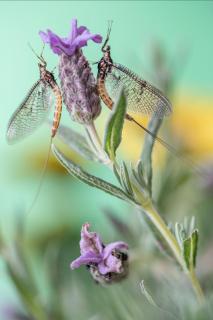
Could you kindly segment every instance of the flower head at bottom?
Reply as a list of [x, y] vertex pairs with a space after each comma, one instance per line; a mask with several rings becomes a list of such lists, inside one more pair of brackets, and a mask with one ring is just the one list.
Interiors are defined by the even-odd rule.
[[74, 260], [70, 266], [72, 270], [79, 267], [82, 265], [87, 265], [89, 268], [91, 274], [96, 281], [99, 282], [109, 283], [121, 280], [123, 278], [127, 275], [128, 271], [128, 257], [127, 253], [128, 249], [128, 245], [124, 242], [120, 241], [111, 243], [105, 246], [102, 242], [100, 236], [95, 232], [90, 232], [89, 229], [90, 225], [87, 223], [82, 226], [81, 234], [80, 247], [80, 257]]

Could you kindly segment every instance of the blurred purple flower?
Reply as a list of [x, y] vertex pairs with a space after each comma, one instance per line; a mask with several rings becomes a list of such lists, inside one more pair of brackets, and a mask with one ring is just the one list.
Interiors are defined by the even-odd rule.
[[46, 33], [40, 30], [39, 34], [44, 43], [48, 43], [54, 53], [60, 56], [59, 69], [59, 75], [61, 82], [61, 87], [63, 95], [63, 100], [72, 119], [82, 124], [89, 124], [100, 114], [101, 110], [100, 100], [97, 89], [96, 82], [88, 62], [82, 52], [81, 48], [87, 45], [87, 40], [92, 40], [97, 43], [102, 42], [102, 37], [99, 35], [90, 33], [88, 29], [84, 26], [77, 27], [77, 19], [72, 19], [71, 24], [72, 28], [67, 38], [60, 37], [48, 29]]
[[58, 36], [50, 30], [48, 28], [47, 33], [46, 33], [42, 31], [39, 32], [39, 34], [44, 43], [48, 43], [53, 51], [55, 53], [59, 55], [63, 53], [67, 55], [72, 55], [75, 51], [75, 50], [87, 45], [87, 40], [92, 40], [97, 43], [101, 43], [103, 38], [99, 35], [90, 33], [88, 29], [84, 26], [77, 27], [77, 19], [72, 19], [71, 22], [71, 31], [66, 39]]
[[87, 265], [92, 267], [93, 271], [95, 266], [96, 273], [98, 272], [100, 276], [109, 276], [109, 274], [121, 274], [126, 275], [126, 268], [128, 257], [126, 253], [128, 249], [128, 245], [124, 242], [119, 241], [111, 243], [105, 246], [102, 242], [100, 236], [95, 232], [90, 232], [89, 229], [90, 225], [87, 223], [82, 226], [81, 235], [80, 246], [80, 250], [81, 256], [72, 262], [70, 266], [73, 269], [80, 267], [82, 265]]
[[0, 316], [3, 316], [4, 318], [4, 320], [31, 320], [33, 319], [27, 316], [18, 309], [20, 308], [12, 305], [4, 305], [1, 309]]

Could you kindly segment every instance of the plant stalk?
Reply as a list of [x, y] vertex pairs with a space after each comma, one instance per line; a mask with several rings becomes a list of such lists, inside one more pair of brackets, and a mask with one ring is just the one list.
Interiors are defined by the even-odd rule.
[[[137, 197], [137, 200], [140, 206], [146, 214], [149, 219], [153, 224], [167, 243], [177, 261], [187, 276], [191, 283], [191, 285], [196, 295], [198, 300], [200, 303], [204, 302], [204, 295], [201, 287], [195, 273], [193, 269], [188, 270], [185, 263], [182, 253], [181, 249], [175, 237], [169, 229], [160, 215], [155, 208], [150, 198], [146, 200], [148, 201], [145, 201], [138, 189], [134, 188], [135, 193]], [[93, 121], [91, 124], [86, 126], [86, 129], [90, 142], [95, 150], [101, 161], [112, 168], [112, 162], [104, 151], [98, 134], [95, 127]]]
[[203, 303], [205, 299], [204, 294], [194, 271], [194, 269], [188, 270], [186, 266], [185, 262], [182, 256], [181, 248], [180, 248], [176, 239], [169, 229], [168, 228], [164, 221], [154, 207], [152, 202], [153, 201], [149, 200], [145, 203], [144, 204], [144, 200], [137, 191], [137, 196], [143, 210], [165, 240], [173, 253], [174, 256], [182, 268], [189, 279], [191, 283], [191, 285], [195, 293], [197, 298], [200, 303]]

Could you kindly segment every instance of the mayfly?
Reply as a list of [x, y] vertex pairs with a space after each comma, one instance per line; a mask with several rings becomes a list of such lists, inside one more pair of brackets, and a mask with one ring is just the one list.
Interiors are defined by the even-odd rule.
[[[121, 64], [114, 63], [111, 57], [111, 50], [108, 44], [111, 29], [111, 25], [108, 30], [107, 36], [102, 48], [103, 56], [98, 64], [97, 86], [100, 97], [107, 107], [111, 109], [113, 108], [114, 103], [107, 90], [107, 82], [114, 92], [118, 91], [118, 89], [122, 87], [125, 93], [127, 100], [127, 111], [140, 114], [144, 114], [150, 116], [154, 116], [158, 118], [162, 118], [169, 115], [172, 111], [172, 107], [170, 102], [161, 91], [146, 81], [142, 79], [129, 69]], [[178, 156], [177, 151], [162, 139], [157, 136], [137, 121], [127, 113], [126, 115], [126, 119], [136, 124], [170, 151]]]
[[47, 70], [47, 64], [42, 55], [38, 56], [31, 47], [39, 60], [38, 67], [39, 67], [40, 77], [38, 81], [33, 85], [26, 96], [23, 101], [13, 114], [9, 122], [7, 131], [6, 135], [7, 141], [10, 144], [16, 143], [26, 137], [32, 133], [46, 120], [53, 101], [55, 98], [55, 108], [51, 131], [51, 138], [47, 156], [43, 170], [42, 176], [40, 182], [37, 192], [29, 210], [28, 213], [32, 208], [39, 194], [41, 186], [48, 162], [52, 143], [52, 140], [56, 134], [59, 126], [62, 110], [62, 97], [60, 89], [54, 77], [53, 73]]
[[46, 119], [52, 103], [54, 96], [56, 101], [55, 104], [55, 109], [51, 135], [51, 140], [56, 134], [57, 130], [59, 126], [62, 109], [62, 97], [60, 89], [54, 77], [53, 73], [46, 69], [47, 63], [42, 56], [37, 56], [40, 61], [38, 65], [40, 73], [40, 78], [31, 88], [21, 104], [13, 114], [9, 122], [6, 136], [9, 144], [12, 144], [22, 139], [30, 134], [38, 128]]

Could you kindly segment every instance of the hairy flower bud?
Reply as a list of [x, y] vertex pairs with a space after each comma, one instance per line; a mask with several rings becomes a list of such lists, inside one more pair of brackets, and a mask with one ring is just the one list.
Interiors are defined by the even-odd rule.
[[94, 77], [92, 73], [89, 65], [81, 49], [77, 49], [72, 56], [68, 56], [63, 53], [60, 57], [59, 70], [59, 74], [61, 82], [61, 86], [63, 95], [63, 99], [69, 113], [74, 121], [87, 124], [96, 118], [100, 113], [101, 109], [100, 105], [100, 101]]
[[92, 35], [85, 26], [77, 27], [77, 20], [73, 19], [71, 23], [72, 27], [70, 34], [67, 38], [61, 38], [48, 29], [46, 34], [42, 30], [39, 34], [44, 42], [49, 44], [53, 52], [60, 56], [59, 69], [59, 75], [61, 82], [61, 86], [64, 102], [73, 120], [83, 124], [89, 124], [100, 114], [101, 108], [100, 101], [96, 85], [96, 82], [88, 62], [83, 54], [81, 47], [87, 45], [87, 41], [91, 39], [95, 42], [100, 43], [103, 38], [99, 35]]

